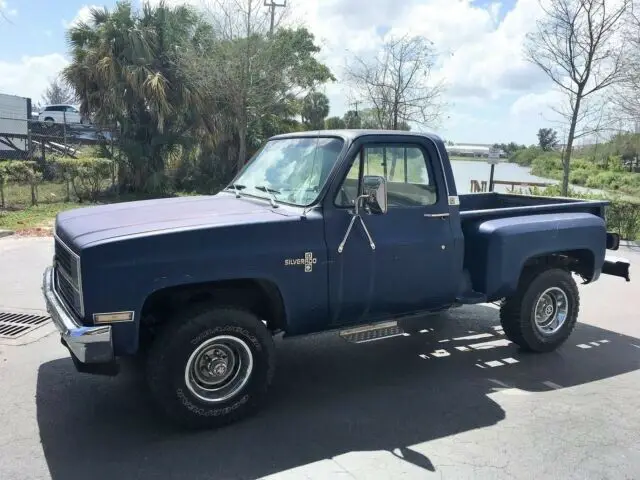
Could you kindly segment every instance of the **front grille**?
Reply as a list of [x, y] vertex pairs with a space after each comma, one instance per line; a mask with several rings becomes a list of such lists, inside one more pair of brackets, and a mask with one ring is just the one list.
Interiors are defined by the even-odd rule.
[[55, 240], [55, 257], [56, 263], [67, 275], [77, 287], [79, 284], [79, 258], [69, 250], [57, 237]]
[[73, 258], [71, 254], [61, 243], [57, 238], [55, 241], [55, 254], [56, 260], [59, 266], [63, 268], [68, 274], [71, 274], [73, 266]]
[[80, 261], [78, 256], [71, 251], [56, 237], [55, 240], [55, 256], [54, 260], [55, 266], [55, 287], [56, 291], [60, 296], [79, 316], [83, 316], [83, 310], [81, 289], [80, 266]]
[[55, 284], [57, 293], [61, 296], [64, 301], [69, 305], [80, 315], [82, 314], [82, 307], [80, 293], [58, 269], [56, 269], [56, 280]]

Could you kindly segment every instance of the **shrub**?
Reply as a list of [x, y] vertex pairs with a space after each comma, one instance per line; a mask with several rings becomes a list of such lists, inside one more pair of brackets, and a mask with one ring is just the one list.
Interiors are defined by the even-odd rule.
[[534, 159], [531, 164], [531, 172], [535, 175], [546, 177], [557, 178], [562, 176], [562, 160], [558, 155], [550, 154], [544, 154]]
[[583, 186], [586, 184], [589, 177], [589, 171], [582, 169], [577, 169], [572, 171], [571, 169], [569, 179], [570, 183]]
[[101, 193], [109, 184], [113, 176], [114, 161], [109, 159], [99, 158], [83, 158], [79, 159], [64, 159], [56, 160], [57, 171], [60, 176], [67, 184], [67, 201], [69, 196], [69, 186], [71, 187], [80, 202], [87, 200], [92, 201], [97, 201]]
[[543, 152], [539, 147], [528, 147], [530, 148], [523, 149], [516, 152], [510, 159], [511, 162], [516, 163], [522, 166], [530, 166], [534, 160]]
[[620, 234], [621, 238], [628, 240], [636, 240], [640, 235], [640, 203], [627, 200], [613, 200], [607, 208], [606, 217], [608, 229]]
[[[587, 199], [603, 199], [609, 201], [609, 205], [606, 208], [605, 217], [608, 230], [618, 233], [622, 239], [629, 240], [637, 240], [640, 236], [640, 202], [628, 199], [612, 198], [593, 193], [580, 192], [569, 188], [568, 197]], [[541, 196], [561, 196], [561, 187], [558, 185], [552, 185], [545, 188], [533, 187], [529, 189], [529, 194]]]
[[36, 162], [30, 161], [15, 161], [4, 161], [0, 163], [0, 207], [4, 209], [5, 205], [4, 185], [9, 182], [13, 182], [21, 184], [28, 184], [31, 188], [31, 205], [37, 205], [37, 185], [42, 179], [42, 175], [36, 169]]

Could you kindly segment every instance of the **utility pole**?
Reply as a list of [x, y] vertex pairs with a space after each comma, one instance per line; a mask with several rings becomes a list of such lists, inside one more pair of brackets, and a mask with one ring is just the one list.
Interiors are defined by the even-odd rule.
[[282, 8], [286, 7], [286, 0], [283, 0], [282, 3], [277, 3], [276, 0], [264, 0], [264, 6], [270, 7], [270, 34], [273, 34], [275, 19], [275, 14], [276, 8]]

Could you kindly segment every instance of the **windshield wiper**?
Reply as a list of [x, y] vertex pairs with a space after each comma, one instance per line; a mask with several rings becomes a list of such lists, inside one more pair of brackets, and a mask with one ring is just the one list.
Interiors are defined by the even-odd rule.
[[280, 194], [281, 192], [275, 189], [265, 186], [258, 186], [254, 188], [256, 189], [268, 193], [271, 195], [271, 204], [273, 208], [278, 208], [277, 199], [275, 196], [276, 194]]
[[236, 198], [240, 198], [241, 197], [240, 190], [241, 190], [247, 187], [245, 185], [237, 184], [231, 184], [225, 189], [232, 189], [235, 191], [236, 197]]

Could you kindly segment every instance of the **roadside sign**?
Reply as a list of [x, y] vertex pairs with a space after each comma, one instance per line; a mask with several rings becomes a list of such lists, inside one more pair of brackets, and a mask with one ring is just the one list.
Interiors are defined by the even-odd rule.
[[496, 164], [500, 162], [500, 150], [491, 148], [489, 151], [488, 156], [488, 163], [492, 164]]

